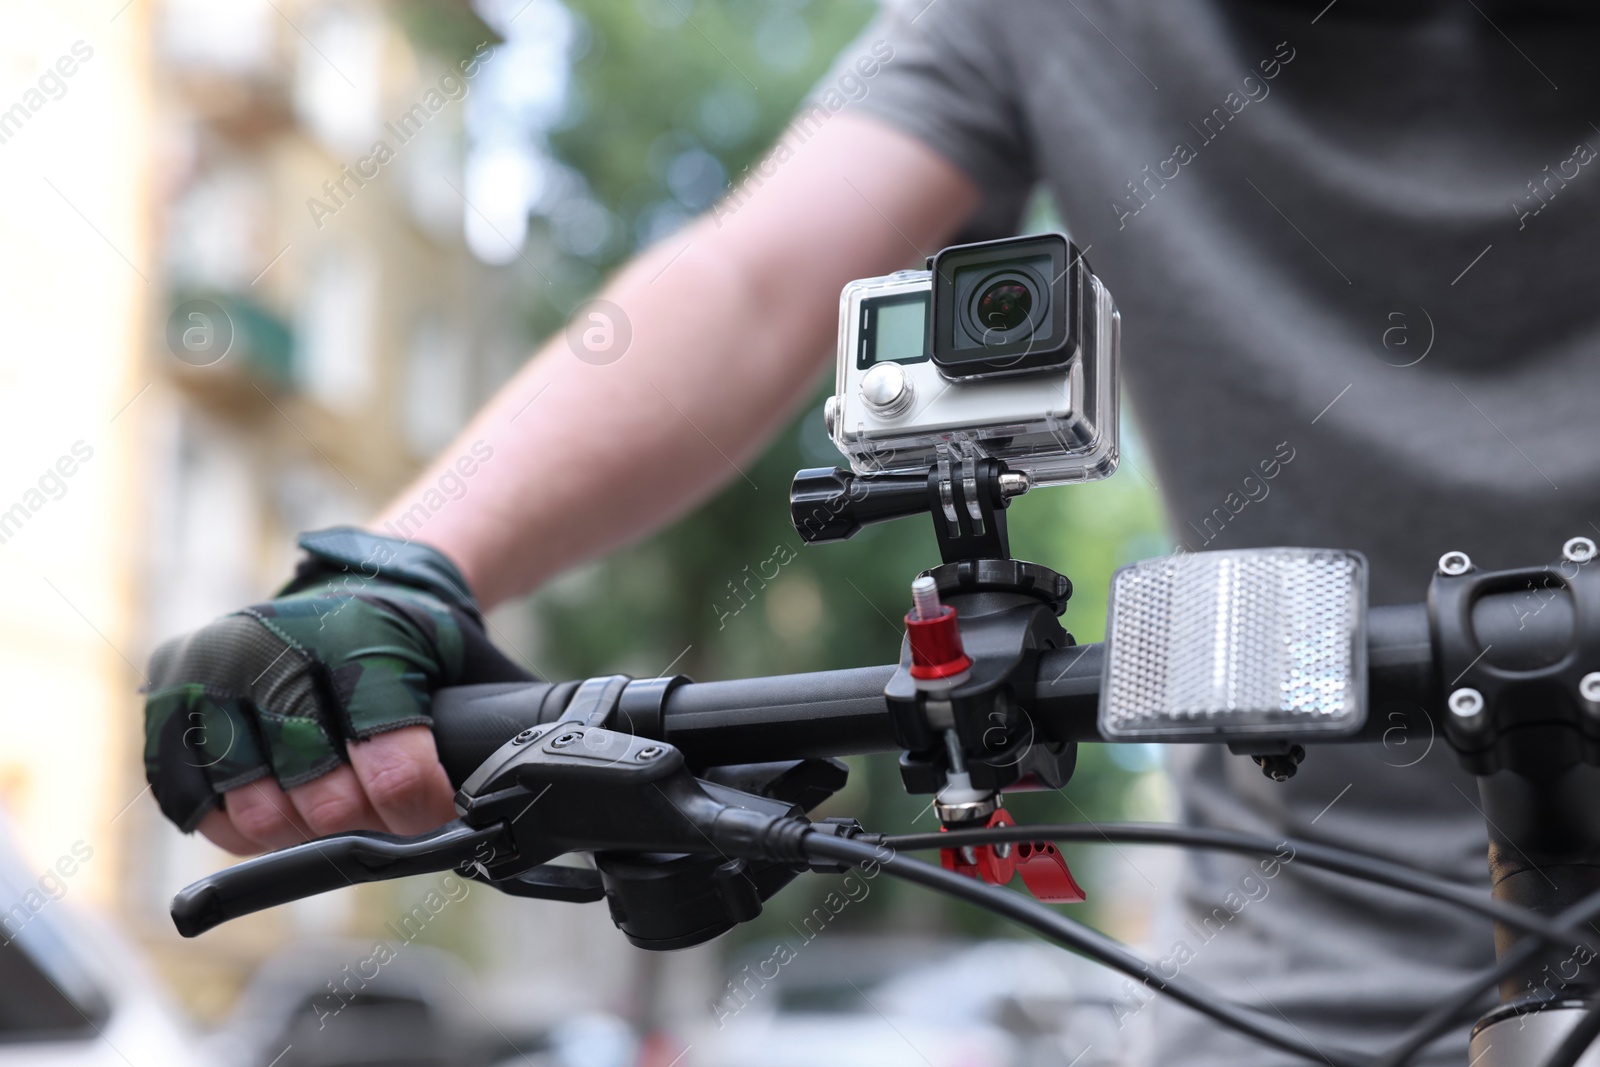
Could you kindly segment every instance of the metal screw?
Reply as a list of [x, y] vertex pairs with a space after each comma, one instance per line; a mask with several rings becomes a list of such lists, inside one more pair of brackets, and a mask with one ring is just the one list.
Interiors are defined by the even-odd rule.
[[1562, 551], [1563, 558], [1567, 561], [1583, 564], [1595, 559], [1598, 550], [1595, 542], [1591, 539], [1584, 536], [1572, 537], [1564, 543]]
[[1450, 576], [1457, 576], [1465, 574], [1473, 569], [1472, 561], [1464, 552], [1456, 551], [1450, 551], [1441, 556], [1438, 562], [1438, 571], [1441, 575]]
[[1482, 694], [1474, 688], [1462, 687], [1451, 693], [1447, 702], [1452, 713], [1463, 721], [1473, 720], [1482, 712], [1485, 704]]
[[512, 742], [515, 746], [525, 744], [533, 739], [538, 732], [534, 729], [530, 728], [524, 730], [514, 737]]
[[554, 749], [559, 749], [569, 747], [583, 737], [582, 732], [572, 731], [563, 734], [553, 739], [550, 743], [550, 747]]
[[657, 757], [663, 753], [664, 749], [661, 746], [651, 745], [643, 748], [637, 752], [636, 757], [639, 761], [648, 761]]
[[913, 603], [913, 613], [916, 619], [920, 621], [939, 619], [944, 615], [944, 606], [940, 600], [937, 583], [931, 575], [922, 575], [914, 580], [911, 587]]
[[999, 487], [1002, 497], [1010, 498], [1022, 495], [1031, 488], [1031, 478], [1026, 472], [1012, 472], [1008, 471], [1000, 475], [998, 481]]

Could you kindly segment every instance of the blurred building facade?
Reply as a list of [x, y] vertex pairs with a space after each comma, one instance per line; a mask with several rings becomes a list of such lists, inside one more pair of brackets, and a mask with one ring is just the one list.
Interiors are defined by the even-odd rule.
[[[16, 698], [1, 711], [0, 800], [14, 816], [25, 855], [44, 870], [81, 841], [94, 856], [78, 866], [66, 892], [112, 913], [152, 948], [190, 1001], [204, 1012], [221, 1008], [259, 960], [300, 934], [378, 935], [408, 887], [372, 887], [241, 921], [196, 942], [179, 942], [165, 913], [172, 890], [228, 860], [220, 851], [163, 823], [143, 785], [139, 685], [157, 643], [268, 594], [290, 573], [297, 531], [366, 519], [448, 440], [526, 354], [510, 278], [467, 247], [464, 227], [493, 221], [465, 198], [466, 100], [497, 49], [494, 35], [465, 2], [429, 4], [420, 34], [399, 5], [366, 0], [135, 0], [122, 9], [72, 1], [46, 11], [9, 3], [0, 65], [24, 86], [60, 65], [66, 90], [10, 135], [0, 179], [36, 208], [4, 212], [9, 341], [0, 358], [6, 402], [0, 573], [0, 664]], [[626, 992], [631, 982], [621, 940], [598, 913], [611, 964], [568, 922], [546, 967], [520, 979], [562, 985], [549, 966], [599, 967], [592, 976]], [[527, 960], [506, 941], [501, 910], [499, 948], [478, 962], [515, 972]], [[447, 931], [471, 954], [477, 922], [462, 916]]]
[[[162, 373], [146, 412], [153, 495], [146, 517], [146, 631], [153, 638], [180, 633], [268, 593], [291, 570], [296, 532], [363, 520], [453, 435], [518, 352], [506, 329], [498, 272], [474, 259], [462, 241], [463, 101], [494, 46], [485, 26], [481, 52], [460, 62], [420, 48], [379, 3], [169, 0], [151, 12], [155, 63], [160, 285], [153, 361]], [[194, 983], [210, 960], [224, 988], [265, 952], [295, 932], [358, 933], [365, 909], [342, 896], [240, 925], [205, 944], [184, 944], [176, 972]], [[179, 838], [143, 804], [136, 816], [146, 844], [131, 861], [130, 881], [151, 890], [139, 911], [157, 945], [166, 945], [165, 898], [172, 888], [217, 865], [217, 852], [200, 840]], [[471, 28], [469, 8], [456, 13]]]

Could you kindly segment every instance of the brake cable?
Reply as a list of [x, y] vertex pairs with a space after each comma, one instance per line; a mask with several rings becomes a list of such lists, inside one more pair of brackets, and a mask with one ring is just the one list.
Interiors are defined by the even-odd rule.
[[1032, 930], [1039, 935], [1119, 971], [1217, 1021], [1274, 1048], [1333, 1067], [1365, 1067], [1365, 1055], [1344, 1049], [1319, 1047], [1244, 1008], [1211, 995], [1204, 986], [1178, 976], [1168, 979], [1157, 974], [1152, 964], [1100, 932], [1061, 915], [1029, 897], [957, 874], [926, 862], [891, 852], [886, 858], [882, 848], [862, 841], [811, 833], [800, 840], [800, 848], [812, 859], [879, 865], [885, 873], [970, 902]]
[[[1551, 920], [1489, 898], [1479, 898], [1464, 887], [1350, 850], [1291, 839], [1275, 841], [1265, 837], [1201, 828], [1135, 823], [1106, 826], [1091, 823], [1035, 825], [882, 836], [882, 847], [912, 851], [945, 847], [1040, 840], [1176, 845], [1255, 855], [1278, 855], [1286, 845], [1294, 852], [1293, 861], [1448, 903], [1516, 927], [1531, 935], [1495, 964], [1472, 977], [1409, 1030], [1395, 1046], [1370, 1063], [1370, 1067], [1400, 1067], [1457, 1022], [1460, 1015], [1471, 1008], [1478, 997], [1554, 943], [1593, 947], [1580, 936], [1583, 927], [1600, 916], [1600, 891], [1592, 894]], [[1600, 1003], [1600, 999], [1590, 1004], [1583, 1019], [1544, 1067], [1572, 1067], [1600, 1033]]]
[[[1067, 841], [1174, 845], [1254, 855], [1276, 855], [1286, 846], [1294, 850], [1294, 862], [1431, 898], [1509, 925], [1550, 945], [1565, 945], [1573, 939], [1575, 930], [1522, 908], [1479, 895], [1477, 890], [1425, 874], [1382, 859], [1343, 848], [1289, 838], [1278, 839], [1214, 829], [1158, 824], [1125, 823], [1104, 826], [1092, 823], [1024, 825], [883, 836], [884, 846], [906, 851], [1047, 839]], [[1593, 949], [1593, 944], [1580, 938], [1577, 944]]]
[[[1477, 999], [1485, 992], [1529, 962], [1547, 947], [1541, 938], [1529, 938], [1520, 942], [1493, 966], [1471, 977], [1410, 1029], [1396, 1045], [1372, 1063], [1370, 1067], [1400, 1067], [1456, 1023], [1465, 1012], [1472, 1010]], [[1558, 915], [1555, 921], [1565, 927], [1586, 924], [1600, 916], [1600, 891], [1596, 891]], [[1553, 1060], [1544, 1067], [1557, 1067]]]

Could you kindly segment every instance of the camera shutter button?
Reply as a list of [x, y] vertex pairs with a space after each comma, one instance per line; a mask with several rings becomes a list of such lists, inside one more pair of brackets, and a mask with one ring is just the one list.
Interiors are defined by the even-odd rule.
[[876, 415], [890, 417], [903, 413], [912, 403], [914, 392], [912, 381], [902, 365], [890, 362], [877, 364], [867, 370], [861, 381], [860, 394], [864, 403]]

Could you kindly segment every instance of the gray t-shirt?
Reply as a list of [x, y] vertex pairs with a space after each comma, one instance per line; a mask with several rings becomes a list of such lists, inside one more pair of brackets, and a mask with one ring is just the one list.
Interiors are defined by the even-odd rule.
[[[1304, 5], [1239, 0], [918, 0], [883, 17], [846, 51], [824, 87], [836, 86], [881, 39], [894, 55], [852, 89], [853, 107], [912, 133], [970, 174], [986, 196], [972, 238], [1010, 233], [1031, 190], [1042, 183], [1123, 312], [1123, 377], [1178, 539], [1192, 549], [1297, 544], [1359, 549], [1370, 558], [1374, 603], [1419, 601], [1440, 554], [1458, 548], [1490, 568], [1550, 562], [1568, 536], [1600, 532], [1600, 306], [1592, 264], [1600, 253], [1600, 111], [1594, 112], [1600, 25], [1547, 3], [1316, 2]], [[1202, 921], [1260, 869], [1254, 861], [1200, 854], [1187, 865], [1181, 896], [1190, 912], [1171, 921], [1159, 950], [1234, 998], [1292, 1018], [1313, 1041], [1376, 1048], [1492, 955], [1489, 928], [1442, 907], [1287, 864], [1224, 923]], [[1317, 748], [1288, 785], [1271, 784], [1250, 761], [1211, 747], [1176, 753], [1176, 776], [1187, 821], [1344, 843], [1486, 886], [1486, 837], [1473, 784], [1442, 742], [1397, 731], [1389, 745]], [[1163, 1063], [1249, 1065], [1288, 1062], [1177, 1006], [1161, 1009]], [[1435, 1046], [1427, 1063], [1465, 1063], [1465, 1032]]]

